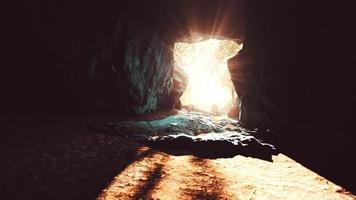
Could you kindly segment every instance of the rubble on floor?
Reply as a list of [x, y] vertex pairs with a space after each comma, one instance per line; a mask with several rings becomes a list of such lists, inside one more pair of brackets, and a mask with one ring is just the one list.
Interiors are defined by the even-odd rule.
[[[110, 122], [105, 122], [104, 127], [107, 129], [133, 139], [141, 143], [149, 145], [174, 154], [192, 154], [197, 156], [214, 158], [219, 157], [232, 157], [236, 155], [241, 155], [255, 157], [270, 160], [272, 155], [277, 153], [276, 148], [271, 144], [265, 142], [258, 138], [258, 131], [247, 130], [239, 126], [239, 122], [226, 116], [214, 116], [202, 113], [182, 111], [180, 113], [161, 119], [149, 121], [132, 121]], [[267, 129], [265, 132], [270, 133]]]

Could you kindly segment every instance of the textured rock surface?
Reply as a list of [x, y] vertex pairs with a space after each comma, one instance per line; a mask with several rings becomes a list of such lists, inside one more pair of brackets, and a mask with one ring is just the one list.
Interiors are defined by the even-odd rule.
[[219, 132], [223, 132], [227, 130], [233, 130], [238, 123], [237, 121], [226, 118], [219, 119], [202, 113], [192, 112], [186, 112], [184, 111], [179, 114], [174, 115], [161, 119], [149, 121], [124, 121], [116, 123], [112, 123], [108, 122], [106, 124], [114, 128], [119, 132], [126, 132], [131, 137], [141, 137], [162, 136], [182, 134], [191, 135], [197, 135], [202, 133]]
[[93, 34], [96, 39], [94, 43], [95, 49], [87, 59], [80, 74], [74, 72], [73, 79], [79, 97], [80, 97], [85, 110], [97, 112], [108, 112], [140, 115], [168, 107], [173, 107], [172, 93], [173, 85], [173, 52], [170, 51], [174, 44], [173, 40], [167, 36], [162, 36], [160, 31], [141, 28], [135, 25], [129, 24], [123, 20], [118, 20], [117, 24], [110, 28], [110, 32], [105, 35], [102, 33]]
[[129, 33], [129, 38], [126, 47], [124, 62], [124, 66], [122, 70], [122, 80], [118, 83], [127, 84], [123, 91], [127, 92], [128, 99], [127, 106], [128, 111], [137, 114], [144, 114], [164, 107], [172, 102], [171, 97], [173, 86], [173, 54], [170, 50], [173, 46], [174, 43], [168, 39], [163, 38], [158, 35], [151, 35], [143, 33]]
[[266, 134], [264, 135], [257, 131], [249, 131], [238, 126], [238, 121], [225, 117], [214, 117], [200, 113], [192, 112], [183, 112], [183, 113], [158, 120], [148, 121], [131, 121], [110, 123], [106, 121], [106, 126], [118, 133], [127, 137], [132, 138], [141, 143], [147, 144], [177, 154], [192, 154], [205, 157], [230, 157], [238, 155], [250, 156], [270, 160], [272, 154], [276, 153], [274, 146], [264, 142], [260, 139], [256, 139], [260, 136], [267, 140]]

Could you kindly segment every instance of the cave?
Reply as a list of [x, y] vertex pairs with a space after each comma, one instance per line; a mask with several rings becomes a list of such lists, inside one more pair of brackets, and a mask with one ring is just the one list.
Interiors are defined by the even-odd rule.
[[5, 54], [2, 64], [0, 83], [0, 191], [3, 199], [250, 199], [355, 199], [355, 185], [354, 140], [355, 82], [353, 70], [353, 32], [349, 29], [353, 23], [353, 7], [343, 3], [322, 1], [304, 2], [298, 1], [216, 0], [84, 1], [35, 0], [18, 2], [7, 10], [3, 33]]

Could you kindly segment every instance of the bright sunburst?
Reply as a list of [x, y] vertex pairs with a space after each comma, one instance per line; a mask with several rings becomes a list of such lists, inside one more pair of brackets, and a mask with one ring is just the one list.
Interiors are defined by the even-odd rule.
[[189, 82], [186, 90], [181, 98], [182, 105], [194, 106], [199, 109], [216, 114], [227, 114], [235, 102], [237, 97], [228, 69], [227, 62], [228, 59], [236, 55], [243, 45], [230, 40], [207, 39], [201, 42], [193, 43], [176, 43], [174, 50], [175, 67], [180, 67], [188, 74]]

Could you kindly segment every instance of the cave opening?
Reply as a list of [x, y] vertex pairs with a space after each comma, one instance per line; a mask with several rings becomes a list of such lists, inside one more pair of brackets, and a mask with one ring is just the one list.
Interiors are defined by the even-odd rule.
[[193, 42], [177, 42], [174, 46], [174, 55], [175, 77], [181, 77], [185, 75], [186, 79], [180, 81], [185, 81], [184, 86], [184, 90], [180, 99], [180, 103], [182, 107], [188, 110], [201, 111], [216, 115], [226, 115], [238, 106], [239, 99], [233, 84], [231, 75], [228, 68], [227, 61], [236, 55], [242, 48], [243, 44], [238, 43], [233, 40], [212, 38], [205, 38], [205, 39]]

